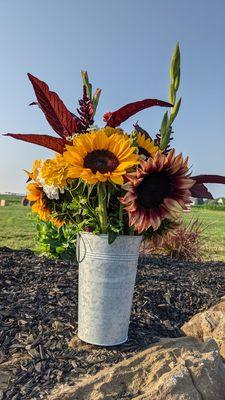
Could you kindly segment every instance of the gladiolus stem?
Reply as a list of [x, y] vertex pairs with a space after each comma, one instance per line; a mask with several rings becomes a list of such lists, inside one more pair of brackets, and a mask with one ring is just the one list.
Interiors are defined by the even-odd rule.
[[106, 188], [105, 183], [99, 183], [97, 187], [98, 195], [98, 206], [100, 225], [101, 233], [104, 234], [108, 233], [107, 232], [107, 213], [106, 194]]

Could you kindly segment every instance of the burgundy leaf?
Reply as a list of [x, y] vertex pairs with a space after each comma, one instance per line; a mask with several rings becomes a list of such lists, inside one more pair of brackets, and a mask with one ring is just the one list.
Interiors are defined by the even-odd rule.
[[211, 193], [208, 190], [203, 184], [204, 183], [212, 183], [225, 184], [225, 178], [224, 176], [216, 175], [200, 175], [192, 177], [196, 182], [196, 183], [190, 190], [193, 197], [200, 198], [205, 198], [212, 199], [213, 197]]
[[208, 190], [203, 184], [198, 184], [196, 183], [191, 189], [190, 187], [191, 195], [192, 197], [199, 198], [213, 199], [213, 197], [211, 193]]
[[39, 104], [41, 108], [44, 113], [47, 120], [56, 133], [63, 137], [71, 136], [74, 133], [80, 131], [82, 127], [82, 123], [79, 118], [70, 112], [59, 97], [55, 92], [50, 91], [48, 85], [44, 82], [35, 77], [28, 73], [28, 76], [32, 84]]
[[192, 177], [196, 182], [200, 184], [201, 183], [214, 183], [225, 184], [225, 176], [215, 175], [200, 175]]
[[114, 128], [118, 126], [127, 119], [140, 111], [153, 106], [172, 107], [172, 104], [160, 100], [154, 99], [146, 99], [144, 100], [131, 103], [130, 103], [115, 111], [111, 113], [107, 113], [105, 116], [106, 119], [108, 115], [107, 124], [107, 125]]
[[66, 139], [52, 137], [52, 136], [36, 134], [18, 134], [8, 133], [3, 136], [9, 136], [16, 139], [24, 141], [42, 146], [50, 149], [62, 154], [65, 150], [65, 145], [71, 143], [64, 140]]

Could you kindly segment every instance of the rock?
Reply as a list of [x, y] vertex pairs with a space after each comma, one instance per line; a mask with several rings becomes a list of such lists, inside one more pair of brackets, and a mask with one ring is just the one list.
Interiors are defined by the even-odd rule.
[[203, 341], [209, 340], [207, 339], [212, 338], [217, 342], [220, 352], [221, 356], [225, 359], [225, 298], [222, 298], [221, 301], [206, 311], [197, 314], [191, 318], [188, 322], [183, 325], [181, 329], [184, 334], [188, 336], [196, 337]]
[[214, 340], [210, 340], [204, 343], [194, 338], [186, 337], [175, 339], [165, 339], [128, 359], [120, 362], [109, 368], [104, 369], [93, 376], [84, 377], [72, 385], [62, 385], [55, 388], [46, 400], [114, 400], [118, 399], [157, 400], [224, 400], [225, 386], [225, 367], [219, 354], [217, 345]]

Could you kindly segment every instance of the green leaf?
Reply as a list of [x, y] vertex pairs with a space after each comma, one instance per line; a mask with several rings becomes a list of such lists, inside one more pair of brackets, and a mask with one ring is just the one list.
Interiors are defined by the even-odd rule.
[[112, 244], [115, 240], [118, 235], [119, 234], [113, 231], [109, 231], [108, 234], [108, 244]]
[[164, 137], [162, 137], [160, 142], [160, 146], [159, 146], [161, 150], [163, 150], [168, 146], [170, 138], [170, 130], [168, 129], [166, 133], [165, 132]]
[[56, 249], [55, 248], [57, 254], [63, 253], [65, 250], [65, 248], [61, 246], [57, 246]]
[[164, 150], [167, 146], [169, 143], [171, 131], [170, 124], [170, 120], [168, 120], [168, 113], [165, 113], [162, 122], [160, 132], [161, 133], [160, 146], [159, 146], [161, 150]]
[[163, 117], [163, 119], [161, 124], [160, 133], [161, 131], [161, 136], [163, 136], [167, 129], [168, 125], [168, 112], [166, 112]]

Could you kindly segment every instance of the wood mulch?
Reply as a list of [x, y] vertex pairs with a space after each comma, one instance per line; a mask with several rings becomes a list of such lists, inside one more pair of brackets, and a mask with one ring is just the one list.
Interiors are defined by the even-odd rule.
[[47, 395], [57, 384], [72, 383], [85, 374], [94, 374], [102, 368], [109, 366], [129, 357], [163, 337], [176, 337], [181, 335], [180, 328], [185, 321], [198, 312], [207, 309], [225, 295], [225, 263], [219, 262], [198, 263], [178, 262], [162, 257], [141, 258], [139, 265], [129, 333], [129, 340], [126, 344], [115, 347], [105, 348], [85, 344], [75, 338], [77, 330], [77, 285], [78, 267], [72, 263], [56, 261], [38, 257], [28, 250], [15, 251], [7, 248], [0, 248], [0, 255], [0, 399], [23, 400], [47, 399]]

